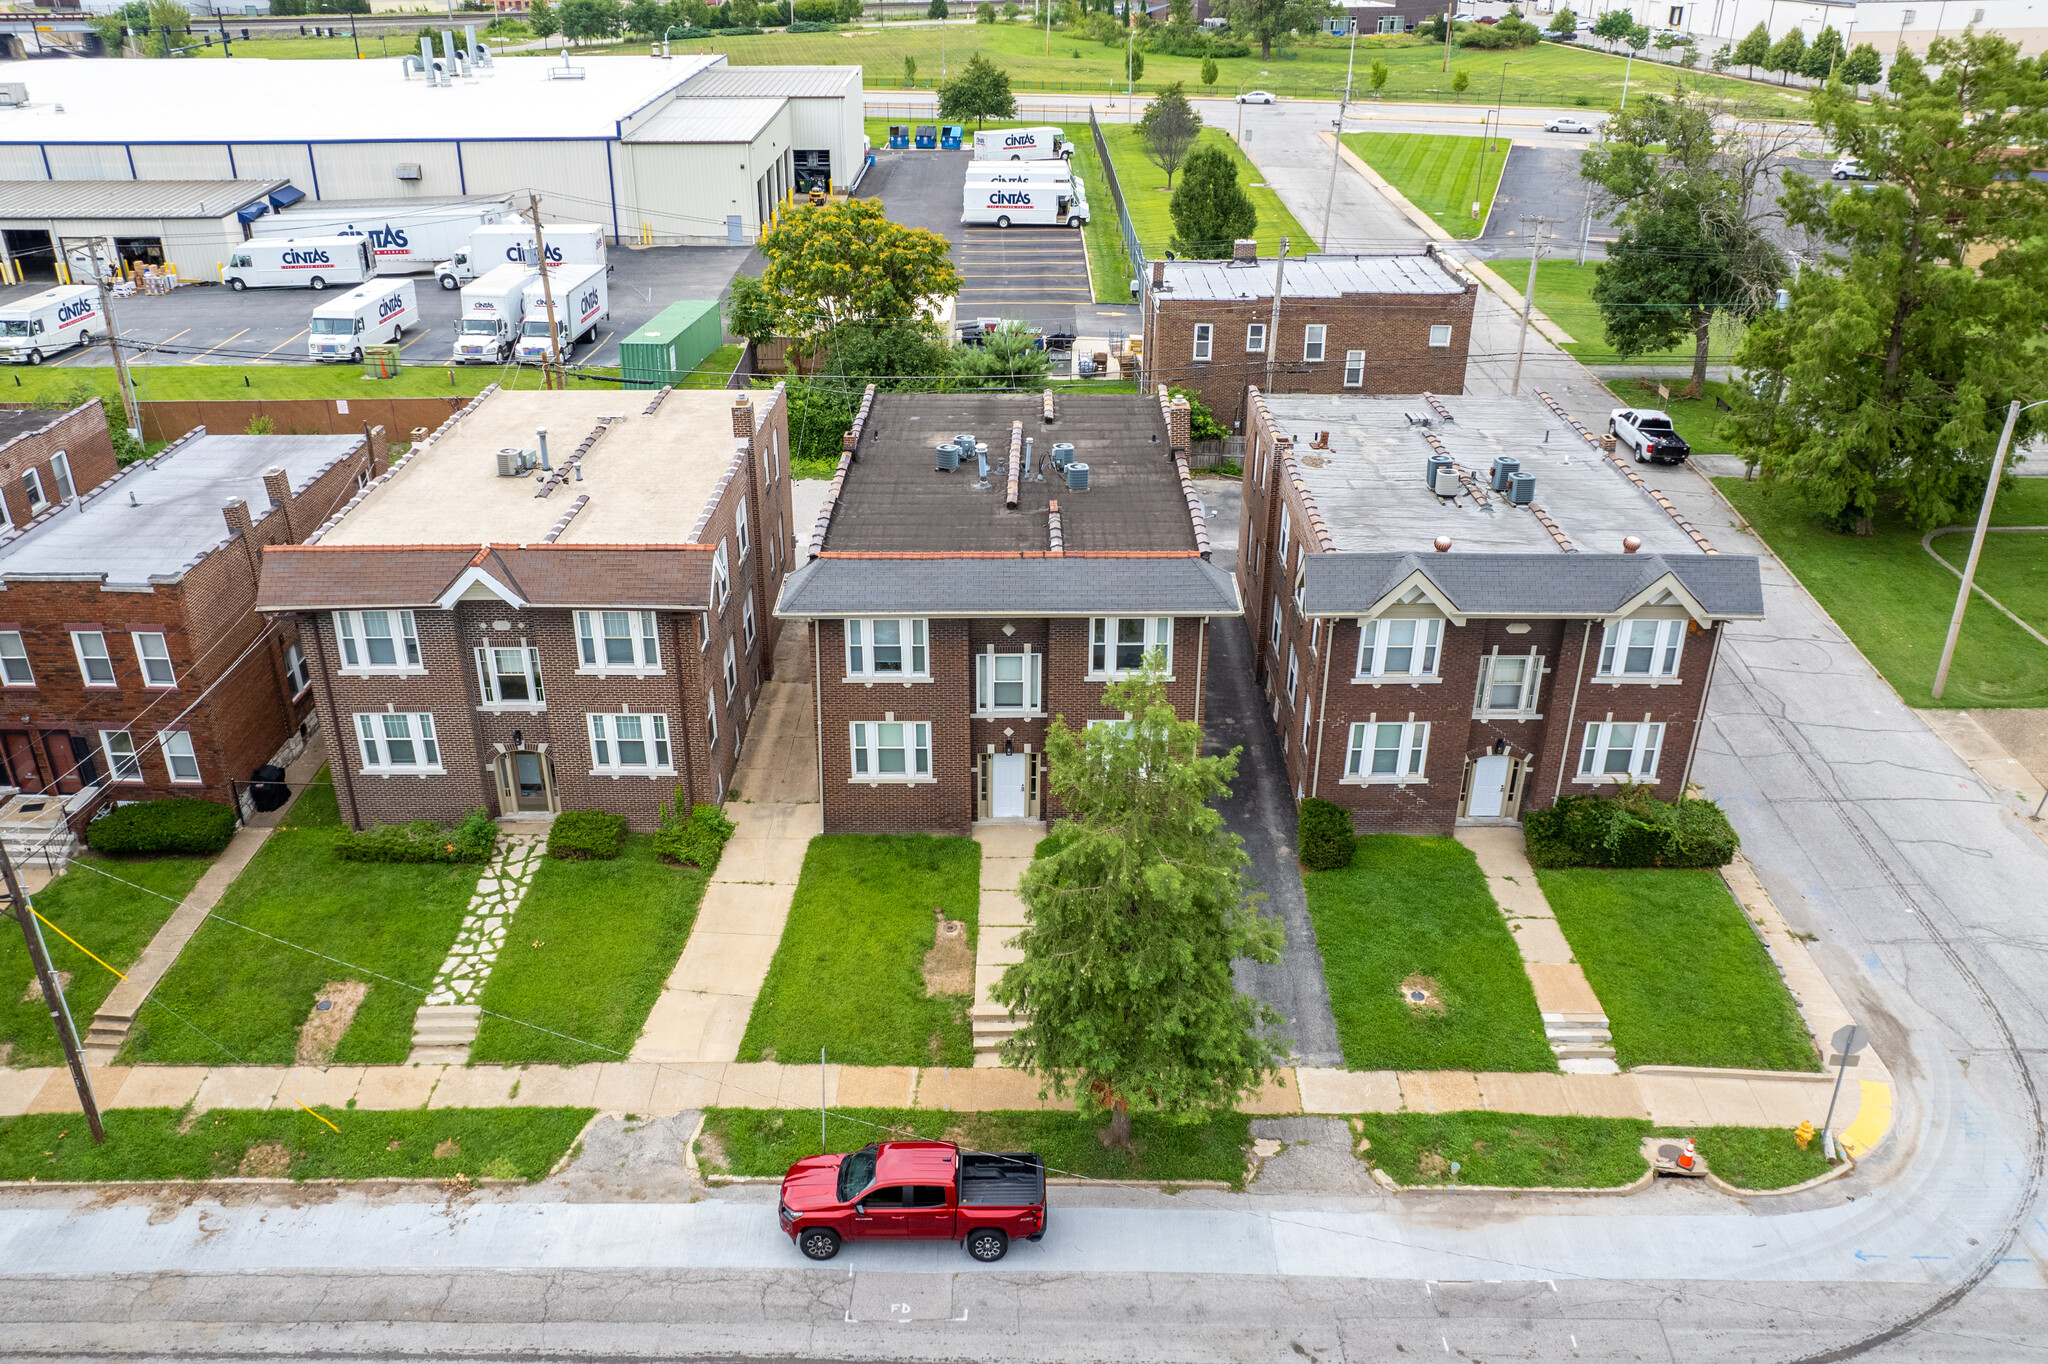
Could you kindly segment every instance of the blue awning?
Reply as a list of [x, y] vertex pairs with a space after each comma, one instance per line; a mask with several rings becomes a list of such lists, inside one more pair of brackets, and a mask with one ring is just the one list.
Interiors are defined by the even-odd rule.
[[305, 193], [288, 184], [270, 193], [268, 197], [270, 205], [276, 209], [281, 210], [306, 198]]
[[239, 221], [245, 224], [252, 222], [269, 212], [269, 204], [263, 200], [258, 200], [240, 209], [237, 215]]

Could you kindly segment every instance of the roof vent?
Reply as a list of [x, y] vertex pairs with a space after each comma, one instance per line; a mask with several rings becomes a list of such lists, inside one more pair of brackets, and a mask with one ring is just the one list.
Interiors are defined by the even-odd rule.
[[1632, 535], [1624, 537], [1622, 544], [1624, 554], [1636, 554], [1640, 549], [1643, 541], [1638, 537]]
[[1434, 548], [1436, 552], [1443, 553], [1449, 552], [1454, 544], [1451, 537], [1447, 535], [1439, 535], [1434, 542]]
[[1087, 491], [1089, 484], [1089, 467], [1086, 463], [1070, 462], [1064, 466], [1064, 475], [1067, 488], [1074, 492]]
[[0, 108], [22, 107], [29, 103], [28, 91], [25, 84], [13, 82], [0, 82]]

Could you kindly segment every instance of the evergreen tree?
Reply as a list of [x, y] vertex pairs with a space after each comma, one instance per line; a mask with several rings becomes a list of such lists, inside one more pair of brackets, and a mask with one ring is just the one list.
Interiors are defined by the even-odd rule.
[[1222, 146], [1198, 146], [1183, 162], [1181, 183], [1170, 198], [1169, 209], [1175, 230], [1170, 246], [1179, 256], [1218, 259], [1230, 257], [1234, 240], [1253, 237], [1257, 226], [1257, 211], [1238, 179], [1237, 164]]
[[1204, 56], [1200, 70], [1200, 77], [1204, 87], [1212, 87], [1217, 83], [1220, 73], [1218, 65], [1213, 56]]

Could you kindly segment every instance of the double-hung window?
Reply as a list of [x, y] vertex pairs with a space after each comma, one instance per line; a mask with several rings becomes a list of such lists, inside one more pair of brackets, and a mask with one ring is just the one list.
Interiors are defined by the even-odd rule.
[[976, 679], [976, 712], [983, 713], [1032, 714], [1041, 710], [1041, 694], [1043, 655], [1029, 652], [999, 653], [990, 651], [975, 655]]
[[23, 479], [30, 503], [32, 513], [40, 511], [48, 502], [39, 473], [36, 469], [30, 468], [24, 472]]
[[1246, 336], [1245, 349], [1247, 353], [1264, 353], [1266, 340], [1266, 325], [1261, 323], [1248, 324]]
[[303, 694], [310, 686], [310, 674], [302, 644], [295, 642], [287, 646], [285, 657], [287, 677], [294, 699]]
[[738, 690], [738, 673], [734, 640], [728, 639], [724, 650], [722, 670], [728, 704], [734, 699]]
[[662, 669], [654, 611], [580, 610], [576, 613], [579, 642], [579, 672], [655, 673]]
[[1326, 326], [1322, 324], [1312, 324], [1304, 328], [1304, 347], [1302, 359], [1306, 362], [1322, 362], [1325, 357]]
[[475, 650], [482, 700], [487, 707], [540, 710], [545, 708], [538, 649], [528, 646], [505, 647], [485, 646]]
[[721, 537], [713, 552], [712, 565], [712, 611], [721, 611], [731, 592], [730, 573], [726, 541]]
[[126, 730], [103, 730], [99, 734], [112, 779], [116, 782], [129, 783], [144, 781], [143, 772], [132, 734]]
[[851, 779], [873, 782], [888, 781], [912, 782], [931, 779], [930, 728], [928, 722], [854, 722], [850, 727]]
[[928, 677], [927, 622], [921, 618], [851, 618], [844, 621], [846, 669], [848, 678], [899, 680]]
[[1361, 387], [1363, 382], [1363, 373], [1365, 362], [1365, 350], [1355, 349], [1346, 351], [1343, 387]]
[[1544, 670], [1541, 656], [1533, 652], [1526, 654], [1507, 655], [1495, 653], [1481, 659], [1477, 680], [1474, 710], [1475, 717], [1537, 718], [1537, 702], [1541, 678]]
[[1605, 628], [1597, 675], [1607, 679], [1667, 680], [1676, 678], [1687, 625], [1686, 618], [1671, 619], [1632, 619], [1609, 624]]
[[337, 611], [334, 616], [343, 672], [392, 672], [421, 671], [421, 653], [412, 610]]
[[1297, 652], [1290, 647], [1288, 654], [1288, 663], [1286, 675], [1286, 693], [1290, 706], [1295, 702], [1299, 670]]
[[175, 685], [175, 674], [168, 652], [166, 636], [159, 632], [134, 632], [132, 637], [146, 686], [153, 688], [168, 688]]
[[1204, 323], [1194, 326], [1192, 360], [1205, 362], [1211, 360], [1213, 345], [1213, 325]]
[[171, 781], [175, 784], [198, 784], [201, 779], [193, 743], [188, 731], [164, 731], [159, 736], [159, 743], [164, 754]]
[[1276, 656], [1279, 650], [1283, 627], [1282, 600], [1277, 594], [1273, 597], [1269, 635], [1270, 647]]
[[71, 636], [83, 680], [87, 687], [111, 687], [117, 686], [103, 631], [73, 631]]
[[1595, 782], [1610, 780], [1655, 780], [1657, 760], [1664, 729], [1663, 723], [1599, 721], [1586, 724], [1577, 779]]
[[1438, 670], [1438, 658], [1444, 621], [1441, 617], [1423, 618], [1381, 618], [1366, 621], [1362, 630], [1356, 676], [1362, 679], [1394, 678], [1401, 679], [1436, 677]]
[[715, 749], [718, 740], [717, 703], [715, 692], [707, 688], [707, 717], [708, 745]]
[[1373, 722], [1351, 724], [1345, 778], [1352, 781], [1403, 784], [1424, 780], [1430, 724], [1426, 722]]
[[751, 595], [743, 600], [743, 626], [745, 643], [750, 649], [755, 640], [756, 632], [755, 614], [753, 602]]
[[1170, 676], [1173, 670], [1172, 644], [1174, 619], [1170, 617], [1112, 618], [1091, 619], [1090, 676], [1121, 676], [1140, 669], [1155, 651], [1162, 655], [1162, 674]]
[[59, 500], [69, 501], [76, 496], [74, 481], [66, 452], [60, 450], [53, 455], [51, 463], [53, 479]]
[[22, 634], [18, 631], [0, 632], [0, 677], [8, 687], [35, 686], [33, 672], [26, 653]]
[[590, 713], [588, 719], [591, 743], [593, 773], [602, 775], [665, 775], [673, 773], [666, 714]]
[[768, 433], [768, 457], [766, 463], [766, 481], [771, 487], [779, 476], [779, 449], [777, 433], [772, 430]]
[[364, 771], [371, 774], [427, 774], [440, 772], [442, 768], [433, 716], [428, 713], [372, 712], [356, 714], [358, 744]]
[[737, 556], [739, 562], [744, 563], [751, 548], [751, 534], [748, 516], [748, 499], [743, 496], [738, 503], [736, 520]]

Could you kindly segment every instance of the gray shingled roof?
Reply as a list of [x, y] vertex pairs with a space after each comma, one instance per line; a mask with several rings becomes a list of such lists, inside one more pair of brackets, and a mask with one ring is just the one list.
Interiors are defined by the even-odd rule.
[[795, 569], [787, 577], [776, 612], [781, 618], [879, 614], [972, 617], [1130, 615], [1240, 615], [1242, 610], [1233, 576], [1200, 557], [1142, 558], [838, 558], [826, 556]]
[[1716, 619], [1762, 619], [1764, 611], [1758, 559], [1739, 555], [1580, 554], [1340, 553], [1308, 555], [1305, 609], [1312, 616], [1341, 616], [1365, 610], [1418, 570], [1460, 611], [1474, 615], [1597, 616], [1614, 612], [1668, 572]]

